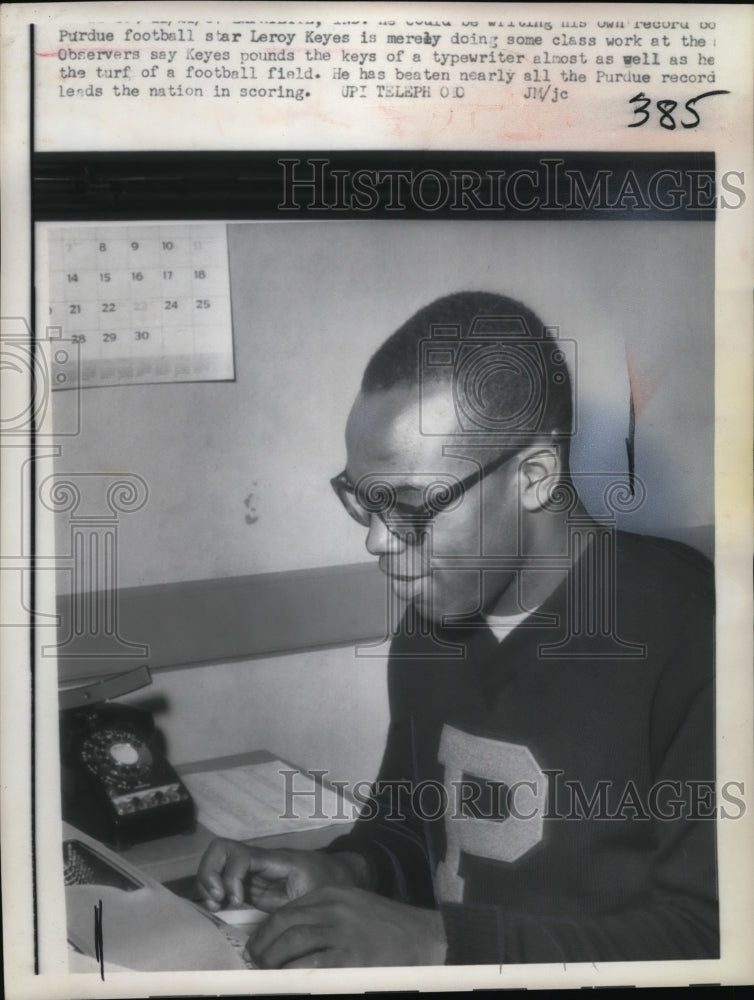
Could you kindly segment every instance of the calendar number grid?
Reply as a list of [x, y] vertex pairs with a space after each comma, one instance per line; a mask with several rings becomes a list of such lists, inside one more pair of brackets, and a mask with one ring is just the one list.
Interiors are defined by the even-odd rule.
[[65, 385], [95, 385], [233, 378], [233, 360], [227, 239], [224, 225], [191, 223], [165, 225], [141, 223], [137, 225], [54, 227], [49, 234], [50, 325], [61, 328], [62, 335], [78, 345], [80, 361], [78, 382], [67, 377]]

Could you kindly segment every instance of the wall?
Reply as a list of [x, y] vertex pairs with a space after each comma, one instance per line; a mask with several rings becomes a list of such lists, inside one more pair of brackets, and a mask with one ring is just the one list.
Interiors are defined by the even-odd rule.
[[351, 646], [284, 656], [154, 673], [153, 685], [121, 700], [155, 710], [155, 720], [166, 738], [169, 759], [175, 764], [265, 748], [299, 766], [329, 770], [330, 776], [352, 781], [373, 779], [380, 763], [388, 720], [384, 658], [356, 657]]
[[[505, 291], [527, 302], [566, 337], [578, 340], [578, 434], [574, 446], [574, 467], [624, 471], [628, 405], [624, 337], [629, 341], [644, 392], [637, 424], [637, 470], [647, 482], [650, 494], [639, 525], [667, 533], [712, 521], [712, 349], [713, 343], [712, 224], [592, 222], [558, 223], [390, 222], [261, 223], [229, 226], [236, 382], [93, 388], [82, 392], [82, 434], [64, 444], [61, 469], [134, 472], [145, 478], [151, 495], [143, 511], [121, 518], [120, 586], [131, 586], [347, 563], [365, 558], [360, 529], [344, 519], [327, 481], [344, 466], [343, 428], [364, 364], [376, 346], [413, 311], [440, 294], [468, 287]], [[257, 522], [247, 525], [245, 500], [251, 496]], [[55, 393], [55, 406], [71, 405], [71, 394]]]

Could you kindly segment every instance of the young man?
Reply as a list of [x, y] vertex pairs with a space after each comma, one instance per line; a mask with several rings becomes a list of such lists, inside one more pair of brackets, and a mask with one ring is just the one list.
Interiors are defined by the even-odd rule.
[[[459, 293], [436, 301], [415, 315], [376, 351], [346, 425], [347, 467], [332, 483], [349, 513], [367, 529], [366, 544], [407, 609], [392, 644], [388, 673], [391, 719], [385, 753], [373, 797], [352, 831], [321, 852], [267, 851], [215, 840], [201, 862], [198, 886], [211, 909], [245, 899], [272, 913], [249, 944], [261, 967], [562, 962], [704, 958], [718, 955], [714, 817], [713, 582], [708, 561], [679, 543], [627, 534], [592, 519], [581, 503], [567, 464], [572, 405], [564, 347], [522, 303], [488, 293]], [[629, 489], [605, 476], [607, 507], [627, 502]]]

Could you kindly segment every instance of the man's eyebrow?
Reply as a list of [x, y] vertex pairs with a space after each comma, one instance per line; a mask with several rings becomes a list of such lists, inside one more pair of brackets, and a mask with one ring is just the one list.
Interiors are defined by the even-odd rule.
[[424, 486], [416, 484], [406, 483], [394, 483], [393, 485], [396, 492], [423, 493], [425, 488]]
[[[394, 480], [392, 476], [388, 474], [382, 475], [378, 473], [373, 473], [365, 475], [361, 480], [374, 478], [376, 482], [383, 478], [388, 482], [396, 492], [423, 493], [425, 486], [421, 484], [417, 484], [398, 480]], [[350, 486], [357, 487], [361, 481], [354, 482], [346, 469], [346, 477]]]

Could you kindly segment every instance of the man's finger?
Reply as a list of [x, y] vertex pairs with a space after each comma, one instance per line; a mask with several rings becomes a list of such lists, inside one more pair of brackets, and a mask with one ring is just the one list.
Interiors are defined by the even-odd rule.
[[287, 903], [289, 898], [284, 880], [277, 880], [273, 882], [252, 879], [250, 886], [250, 902], [259, 909], [271, 913]]
[[298, 899], [279, 908], [258, 926], [253, 936], [249, 941], [249, 947], [255, 957], [264, 953], [280, 935], [293, 926], [323, 924], [329, 923], [323, 910], [320, 906], [302, 906]]
[[222, 909], [223, 904], [207, 896], [200, 887], [201, 899], [201, 905], [211, 912], [216, 912]]
[[199, 895], [204, 905], [209, 909], [216, 910], [221, 907], [224, 896], [224, 890], [220, 884], [202, 882], [197, 879], [197, 887]]
[[201, 860], [197, 874], [197, 883], [200, 893], [209, 901], [221, 904], [225, 896], [225, 887], [222, 881], [221, 874], [225, 866], [229, 849], [229, 842], [222, 840], [214, 840], [206, 850]]
[[249, 949], [256, 963], [263, 968], [276, 969], [287, 965], [292, 962], [318, 952], [332, 944], [333, 930], [332, 926], [316, 923], [297, 923], [287, 927], [268, 944], [260, 946], [259, 935], [255, 935], [249, 945]]
[[344, 950], [329, 948], [320, 951], [314, 952], [288, 962], [283, 968], [288, 969], [333, 968], [350, 967], [354, 962]]
[[229, 903], [233, 906], [240, 906], [244, 901], [244, 892], [243, 881], [249, 869], [249, 859], [245, 856], [234, 853], [229, 856], [222, 877]]

